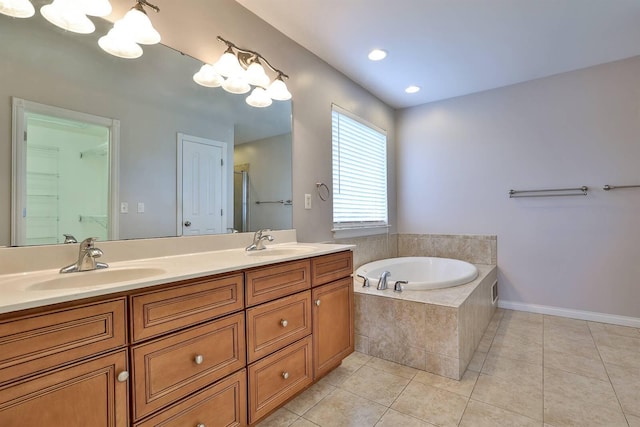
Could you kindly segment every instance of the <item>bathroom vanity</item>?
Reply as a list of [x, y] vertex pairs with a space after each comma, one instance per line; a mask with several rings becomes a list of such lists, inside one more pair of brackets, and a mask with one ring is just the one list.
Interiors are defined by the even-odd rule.
[[[0, 314], [0, 425], [95, 426], [190, 426], [205, 427], [255, 424], [337, 366], [354, 348], [354, 299], [351, 275], [353, 268], [351, 247], [336, 245], [315, 245], [321, 249], [302, 255], [256, 257], [237, 268], [227, 266], [223, 271], [187, 278], [179, 274], [172, 281], [170, 270], [160, 279], [129, 282], [129, 289], [112, 292], [102, 290], [100, 295]], [[178, 265], [177, 258], [165, 257], [162, 262]]]

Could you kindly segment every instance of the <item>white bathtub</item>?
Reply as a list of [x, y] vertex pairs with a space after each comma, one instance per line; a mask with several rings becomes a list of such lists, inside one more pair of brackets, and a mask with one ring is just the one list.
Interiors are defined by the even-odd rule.
[[[473, 281], [478, 275], [478, 270], [474, 265], [464, 261], [446, 258], [428, 257], [401, 257], [381, 260], [366, 264], [357, 269], [356, 274], [367, 277], [372, 287], [375, 287], [383, 271], [389, 271], [388, 287], [392, 289], [396, 281], [408, 281], [408, 283], [402, 286], [403, 290], [425, 290], [445, 288], [461, 285]], [[358, 278], [359, 282], [363, 280]]]

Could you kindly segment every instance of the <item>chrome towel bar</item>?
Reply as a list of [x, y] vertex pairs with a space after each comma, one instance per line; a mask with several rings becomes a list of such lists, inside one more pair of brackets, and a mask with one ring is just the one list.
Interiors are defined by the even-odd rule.
[[640, 188], [640, 185], [626, 185], [620, 186], [604, 185], [603, 188], [603, 190], [607, 191], [617, 189], [637, 188]]
[[292, 200], [279, 200], [277, 201], [257, 201], [254, 203], [259, 204], [275, 204], [292, 205]]
[[[512, 198], [535, 197], [548, 197], [571, 196], [586, 196], [588, 191], [588, 186], [581, 186], [583, 187], [571, 188], [550, 189], [530, 190], [509, 190], [509, 197]], [[528, 194], [530, 193], [537, 193], [535, 194]]]

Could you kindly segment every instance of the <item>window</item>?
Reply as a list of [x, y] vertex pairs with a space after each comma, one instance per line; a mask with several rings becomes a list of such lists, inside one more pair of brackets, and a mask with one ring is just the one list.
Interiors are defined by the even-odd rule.
[[388, 218], [387, 201], [387, 141], [386, 132], [381, 130], [348, 112], [334, 105], [332, 109], [332, 152], [333, 174], [333, 231], [341, 236], [375, 234], [387, 231]]

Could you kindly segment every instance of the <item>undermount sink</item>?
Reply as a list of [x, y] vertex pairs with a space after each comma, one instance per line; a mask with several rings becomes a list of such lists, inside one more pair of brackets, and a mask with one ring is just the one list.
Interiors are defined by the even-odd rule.
[[248, 256], [264, 256], [268, 257], [273, 256], [292, 256], [299, 255], [311, 252], [316, 249], [312, 246], [297, 245], [295, 246], [289, 246], [271, 247], [267, 246], [266, 249], [260, 250], [248, 251], [246, 252]]
[[83, 272], [59, 274], [56, 278], [41, 281], [28, 286], [27, 290], [51, 290], [81, 288], [90, 287], [148, 278], [166, 273], [165, 269], [157, 268], [119, 268], [117, 269], [103, 269]]

